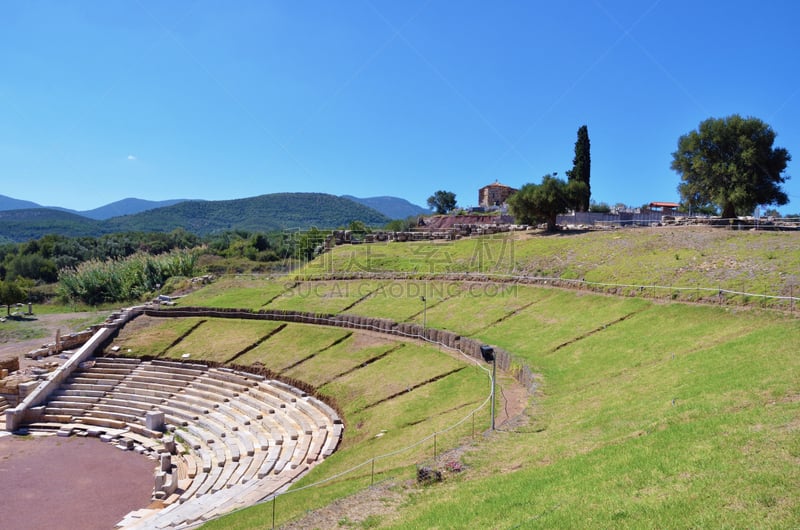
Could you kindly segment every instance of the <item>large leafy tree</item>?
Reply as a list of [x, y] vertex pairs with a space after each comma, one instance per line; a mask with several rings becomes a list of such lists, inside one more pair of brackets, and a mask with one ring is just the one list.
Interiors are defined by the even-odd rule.
[[790, 177], [782, 174], [792, 157], [785, 148], [773, 147], [776, 134], [769, 125], [754, 117], [743, 118], [737, 114], [724, 118], [710, 118], [702, 122], [696, 130], [680, 137], [678, 143], [678, 150], [673, 153], [672, 169], [681, 174], [681, 181], [678, 190], [684, 202], [694, 210], [712, 206], [719, 209], [723, 218], [732, 218], [738, 215], [749, 215], [757, 205], [786, 205], [789, 199], [780, 186]]
[[577, 130], [577, 139], [575, 145], [575, 154], [573, 162], [573, 168], [567, 172], [568, 179], [574, 198], [572, 206], [577, 211], [588, 211], [590, 204], [591, 191], [590, 182], [591, 164], [590, 149], [590, 142], [588, 134], [588, 127], [584, 125]]
[[434, 209], [437, 214], [444, 214], [452, 210], [456, 207], [456, 195], [452, 192], [443, 190], [438, 190], [426, 200], [429, 208]]
[[541, 184], [528, 183], [508, 199], [509, 209], [519, 223], [528, 224], [547, 223], [547, 231], [555, 231], [557, 215], [566, 212], [573, 199], [568, 183], [549, 174], [543, 177]]

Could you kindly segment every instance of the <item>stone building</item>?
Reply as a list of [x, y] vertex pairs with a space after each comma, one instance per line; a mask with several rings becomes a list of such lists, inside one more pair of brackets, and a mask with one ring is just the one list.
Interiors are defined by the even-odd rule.
[[501, 206], [506, 202], [509, 197], [519, 190], [516, 189], [509, 186], [496, 182], [480, 188], [478, 206], [489, 208], [487, 207]]

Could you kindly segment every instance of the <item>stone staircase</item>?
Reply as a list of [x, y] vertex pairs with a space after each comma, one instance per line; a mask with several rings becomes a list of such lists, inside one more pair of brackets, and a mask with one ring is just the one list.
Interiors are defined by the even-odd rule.
[[[344, 426], [337, 413], [325, 403], [289, 385], [255, 375], [223, 368], [210, 368], [200, 363], [185, 363], [162, 360], [145, 361], [121, 358], [97, 358], [84, 363], [46, 402], [27, 426], [30, 430], [56, 430], [59, 435], [96, 436], [159, 459], [160, 467], [156, 472], [154, 498], [162, 500], [166, 507], [160, 510], [142, 509], [131, 513], [117, 525], [126, 528], [175, 528], [190, 527], [233, 510], [252, 504], [285, 488], [316, 464], [332, 454], [340, 442]], [[164, 417], [166, 432], [148, 427], [148, 417]]]

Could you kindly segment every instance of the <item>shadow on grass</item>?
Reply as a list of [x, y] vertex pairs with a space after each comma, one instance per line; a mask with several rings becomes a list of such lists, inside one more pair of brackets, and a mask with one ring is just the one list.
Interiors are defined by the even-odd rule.
[[30, 315], [10, 314], [12, 315], [7, 315], [0, 317], [1, 320], [5, 321], [26, 322], [31, 322], [39, 320], [35, 315]]

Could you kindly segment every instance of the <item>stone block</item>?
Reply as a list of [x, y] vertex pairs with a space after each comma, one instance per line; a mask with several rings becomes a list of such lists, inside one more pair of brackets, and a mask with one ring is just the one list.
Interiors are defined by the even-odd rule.
[[166, 436], [162, 439], [165, 450], [171, 454], [177, 454], [177, 450], [176, 443], [173, 436]]
[[167, 453], [160, 453], [160, 470], [163, 472], [170, 472], [172, 464], [171, 461], [171, 455]]
[[163, 490], [164, 486], [166, 482], [166, 472], [160, 471], [155, 473], [154, 480], [155, 480], [154, 491], [158, 492], [159, 491]]
[[145, 416], [145, 425], [147, 429], [154, 431], [159, 431], [163, 432], [165, 427], [165, 416], [164, 412], [160, 411], [148, 411]]

